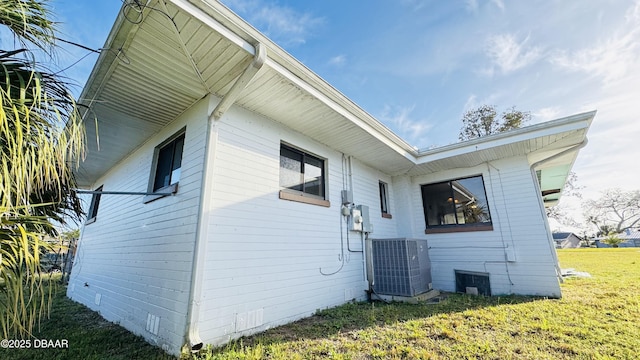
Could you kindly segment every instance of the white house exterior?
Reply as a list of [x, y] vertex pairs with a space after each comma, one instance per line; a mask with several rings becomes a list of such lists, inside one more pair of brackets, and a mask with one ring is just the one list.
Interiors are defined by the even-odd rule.
[[[487, 274], [492, 294], [523, 294], [560, 297], [557, 258], [543, 205], [555, 203], [580, 148], [586, 144], [586, 134], [595, 112], [581, 114], [509, 132], [419, 152], [218, 2], [197, 0], [150, 1], [137, 22], [120, 15], [104, 48], [121, 50], [102, 52], [81, 98], [88, 99], [87, 130], [91, 143], [87, 158], [75, 175], [83, 188], [102, 191], [102, 195], [95, 195], [81, 236], [67, 295], [176, 355], [182, 345], [218, 344], [313, 314], [318, 309], [367, 298], [369, 286], [365, 268], [364, 233], [349, 230], [348, 217], [343, 216], [342, 189], [352, 193], [352, 204], [368, 206], [373, 231], [366, 236], [379, 239], [405, 237], [428, 240], [434, 289], [456, 291], [455, 271]], [[149, 195], [115, 195], [123, 192]], [[441, 192], [451, 191], [449, 200]]]

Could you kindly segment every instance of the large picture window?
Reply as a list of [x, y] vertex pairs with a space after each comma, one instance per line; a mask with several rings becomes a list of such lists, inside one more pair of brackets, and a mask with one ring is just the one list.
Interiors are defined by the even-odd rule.
[[491, 218], [482, 175], [431, 184], [422, 185], [421, 189], [427, 232], [470, 231], [492, 230]]
[[[309, 198], [309, 196], [318, 200], [325, 200], [325, 160], [305, 152], [289, 146], [281, 144], [280, 153], [280, 185], [282, 189], [280, 197], [289, 200], [295, 200], [307, 202], [314, 202], [307, 200], [300, 200], [300, 197]], [[328, 205], [323, 201], [316, 204], [320, 205]]]

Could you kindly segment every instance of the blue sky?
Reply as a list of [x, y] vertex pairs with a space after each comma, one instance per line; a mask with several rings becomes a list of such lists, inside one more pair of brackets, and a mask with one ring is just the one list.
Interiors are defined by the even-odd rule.
[[[574, 167], [585, 197], [596, 198], [603, 189], [614, 187], [638, 190], [640, 148], [637, 144], [640, 132], [640, 1], [622, 0], [536, 0], [520, 1], [498, 0], [390, 0], [348, 1], [222, 0], [225, 4], [327, 81], [413, 145], [426, 148], [457, 142], [462, 114], [468, 109], [484, 104], [496, 105], [501, 111], [511, 107], [531, 112], [535, 123], [596, 109], [598, 113], [589, 134], [589, 144], [581, 153]], [[53, 0], [52, 5], [64, 37], [93, 48], [101, 48], [121, 5], [121, 0]], [[78, 84], [84, 84], [97, 56], [91, 54], [64, 73]], [[59, 68], [64, 68], [88, 53], [84, 50], [69, 48], [58, 56]]]

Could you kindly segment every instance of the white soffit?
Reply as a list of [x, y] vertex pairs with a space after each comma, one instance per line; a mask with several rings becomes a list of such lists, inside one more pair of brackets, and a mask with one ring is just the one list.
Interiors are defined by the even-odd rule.
[[[533, 164], [555, 154], [581, 143], [585, 140], [587, 131], [595, 115], [595, 111], [592, 111], [503, 133], [488, 136], [431, 150], [421, 151], [418, 157], [416, 166], [409, 171], [408, 175], [422, 175], [447, 169], [472, 167], [490, 161], [517, 156], [528, 156], [529, 163]], [[578, 150], [562, 158], [555, 159], [556, 163], [573, 163]]]

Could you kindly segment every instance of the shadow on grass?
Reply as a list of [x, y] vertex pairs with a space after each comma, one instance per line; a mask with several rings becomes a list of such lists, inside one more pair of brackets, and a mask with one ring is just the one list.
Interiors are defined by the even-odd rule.
[[445, 314], [451, 314], [476, 309], [503, 305], [528, 303], [547, 299], [542, 297], [520, 296], [515, 295], [486, 297], [457, 294], [442, 294], [440, 302], [435, 303], [425, 302], [414, 304], [396, 302], [386, 303], [377, 301], [350, 303], [334, 308], [319, 311], [314, 315], [289, 324], [277, 327], [249, 337], [245, 337], [235, 340], [228, 344], [212, 350], [212, 353], [223, 353], [230, 349], [246, 348], [258, 345], [266, 346], [272, 344], [303, 340], [312, 340], [326, 338], [342, 333], [366, 329], [371, 327], [389, 325], [410, 320], [430, 317]]

